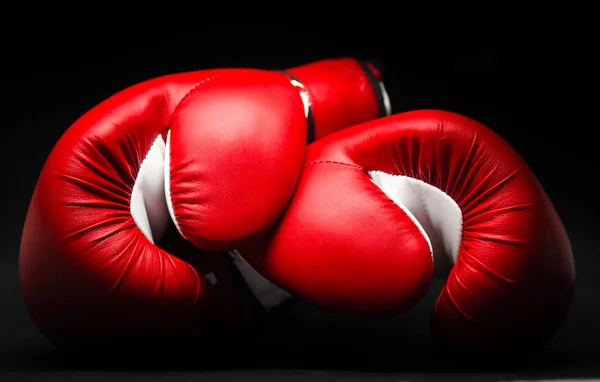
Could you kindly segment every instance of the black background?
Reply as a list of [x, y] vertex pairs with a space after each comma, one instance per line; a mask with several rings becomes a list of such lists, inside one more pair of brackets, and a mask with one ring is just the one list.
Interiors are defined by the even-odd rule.
[[[542, 38], [483, 39], [447, 36], [442, 33], [430, 39], [399, 31], [395, 34], [374, 29], [349, 27], [330, 33], [290, 36], [287, 30], [275, 29], [261, 36], [223, 28], [179, 34], [165, 26], [163, 32], [149, 35], [137, 29], [119, 34], [97, 33], [93, 30], [55, 25], [51, 28], [22, 27], [31, 33], [14, 32], [4, 46], [5, 64], [3, 114], [7, 116], [4, 125], [2, 223], [3, 245], [0, 260], [0, 369], [39, 378], [110, 379], [185, 379], [193, 375], [207, 379], [328, 380], [419, 380], [434, 378], [464, 380], [463, 371], [475, 380], [600, 377], [598, 350], [600, 343], [600, 287], [598, 246], [597, 155], [598, 118], [593, 116], [595, 91], [584, 57], [588, 47], [562, 44]], [[341, 56], [377, 57], [383, 65], [386, 86], [395, 112], [421, 108], [437, 108], [458, 112], [483, 122], [506, 138], [530, 164], [562, 216], [573, 245], [577, 269], [577, 291], [571, 313], [555, 339], [542, 354], [518, 364], [491, 365], [475, 364], [429, 350], [425, 323], [433, 293], [412, 313], [391, 323], [375, 325], [344, 320], [311, 310], [304, 322], [272, 329], [251, 356], [255, 361], [233, 356], [224, 363], [233, 371], [208, 373], [200, 360], [193, 365], [136, 365], [135, 369], [66, 359], [52, 349], [29, 320], [19, 294], [17, 263], [19, 242], [27, 205], [46, 156], [65, 129], [84, 112], [112, 94], [139, 81], [163, 74], [214, 67], [247, 67], [281, 69], [324, 58]], [[290, 17], [293, 30], [311, 26]], [[251, 371], [244, 368], [277, 369], [281, 371]]]

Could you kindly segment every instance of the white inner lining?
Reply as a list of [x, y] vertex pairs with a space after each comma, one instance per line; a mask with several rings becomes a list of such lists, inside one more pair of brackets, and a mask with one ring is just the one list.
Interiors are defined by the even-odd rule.
[[386, 116], [390, 116], [392, 112], [392, 108], [390, 99], [383, 82], [379, 80], [379, 85], [381, 93], [382, 93], [384, 105], [385, 106]]
[[294, 79], [291, 79], [290, 82], [294, 87], [296, 87], [299, 94], [301, 98], [304, 108], [304, 112], [305, 118], [308, 118], [310, 108], [311, 104], [310, 97], [308, 92], [302, 83]]
[[373, 182], [396, 204], [409, 215], [421, 230], [431, 246], [435, 265], [436, 274], [443, 276], [449, 271], [449, 267], [455, 264], [459, 252], [462, 233], [463, 218], [461, 209], [455, 201], [443, 191], [425, 182], [411, 177], [388, 174], [380, 171], [370, 171], [368, 174]]
[[164, 162], [166, 146], [160, 135], [154, 142], [141, 164], [132, 192], [130, 204], [130, 209], [133, 220], [147, 238], [153, 243], [160, 241], [170, 223], [169, 213], [165, 196], [164, 187]]

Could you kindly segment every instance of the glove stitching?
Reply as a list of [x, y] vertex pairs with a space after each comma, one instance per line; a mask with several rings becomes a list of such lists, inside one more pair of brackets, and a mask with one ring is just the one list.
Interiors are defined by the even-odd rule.
[[[417, 182], [415, 183], [418, 189], [419, 197], [425, 213], [425, 219], [426, 219], [429, 226], [433, 228], [434, 227], [433, 222], [430, 215], [429, 209], [424, 196], [424, 192], [421, 184]], [[434, 260], [433, 251], [433, 247], [432, 249], [431, 257], [433, 261]], [[436, 236], [436, 242], [438, 238]]]
[[326, 160], [315, 160], [317, 161], [313, 161], [305, 163], [305, 166], [319, 164], [337, 164], [352, 167], [360, 171], [364, 171], [364, 168], [360, 166], [353, 164], [336, 161]]
[[[208, 77], [194, 84], [190, 89], [182, 98], [176, 106], [172, 114], [172, 119], [175, 116], [178, 110], [185, 100], [192, 95], [198, 90], [200, 86], [216, 79], [220, 77], [219, 75], [214, 75], [209, 77]], [[171, 125], [172, 123], [168, 124]]]

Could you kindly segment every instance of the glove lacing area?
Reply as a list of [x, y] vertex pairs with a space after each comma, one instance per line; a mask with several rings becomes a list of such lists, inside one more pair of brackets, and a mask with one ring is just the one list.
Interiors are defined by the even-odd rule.
[[[130, 208], [131, 215], [136, 225], [151, 243], [158, 245], [170, 227], [175, 226], [179, 232], [177, 222], [172, 218], [173, 214], [172, 207], [167, 196], [169, 191], [169, 157], [168, 152], [169, 132], [165, 141], [162, 134], [158, 136], [150, 148], [141, 164], [131, 195]], [[271, 309], [289, 298], [289, 294], [268, 281], [256, 271], [235, 252], [220, 255], [232, 257], [234, 263], [247, 285], [264, 308]], [[218, 281], [213, 272], [203, 275], [214, 286]], [[199, 255], [203, 254], [199, 250]]]
[[448, 274], [449, 270], [457, 261], [462, 236], [463, 220], [462, 212], [458, 204], [447, 194], [441, 190], [421, 180], [406, 176], [389, 174], [379, 171], [369, 171], [368, 174], [372, 182], [376, 185], [400, 208], [409, 216], [429, 243], [435, 265], [435, 275], [443, 279]]

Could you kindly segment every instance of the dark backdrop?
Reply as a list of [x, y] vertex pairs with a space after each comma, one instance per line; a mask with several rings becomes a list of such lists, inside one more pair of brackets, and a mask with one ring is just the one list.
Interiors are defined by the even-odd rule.
[[[116, 38], [91, 32], [41, 30], [29, 37], [24, 35], [5, 46], [4, 106], [6, 119], [4, 128], [2, 222], [3, 245], [0, 257], [0, 364], [5, 370], [39, 372], [31, 375], [66, 375], [69, 370], [87, 370], [89, 374], [100, 367], [66, 361], [53, 351], [27, 317], [18, 289], [17, 259], [20, 236], [27, 205], [43, 162], [57, 139], [76, 118], [106, 97], [134, 83], [163, 74], [213, 67], [239, 66], [273, 69], [290, 67], [318, 59], [338, 56], [377, 57], [383, 66], [386, 84], [395, 112], [420, 108], [437, 108], [459, 112], [483, 122], [506, 138], [529, 162], [561, 214], [571, 238], [577, 265], [577, 290], [572, 311], [550, 347], [537, 358], [517, 366], [478, 368], [466, 361], [447, 363], [443, 354], [431, 354], [425, 345], [427, 305], [391, 324], [368, 329], [365, 324], [342, 320], [317, 312], [310, 313], [310, 322], [298, 323], [263, 340], [275, 351], [266, 351], [261, 364], [249, 365], [239, 360], [231, 360], [230, 367], [341, 369], [347, 373], [276, 372], [250, 375], [260, 377], [312, 379], [365, 378], [352, 370], [408, 372], [402, 377], [377, 374], [377, 378], [418, 379], [438, 373], [475, 370], [497, 372], [488, 378], [600, 376], [596, 365], [600, 335], [600, 285], [597, 237], [599, 212], [595, 183], [598, 150], [594, 132], [598, 127], [597, 117], [582, 122], [578, 117], [594, 95], [577, 47], [567, 49], [541, 41], [536, 42], [479, 40], [437, 37], [434, 41], [417, 40], [409, 36], [384, 38], [376, 31], [347, 36], [342, 31], [335, 35], [293, 38], [272, 31], [269, 38], [244, 37], [243, 32], [231, 37], [219, 37], [221, 30], [205, 36], [150, 37], [134, 32]], [[224, 376], [242, 379], [246, 370]]]

